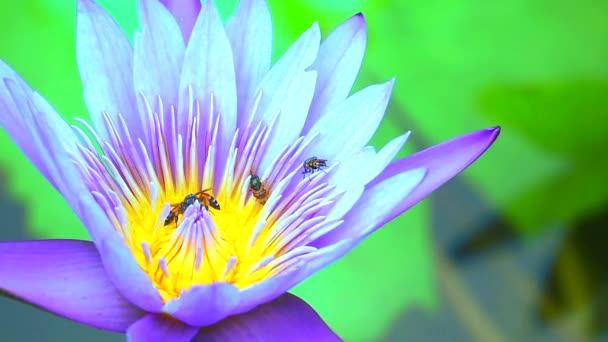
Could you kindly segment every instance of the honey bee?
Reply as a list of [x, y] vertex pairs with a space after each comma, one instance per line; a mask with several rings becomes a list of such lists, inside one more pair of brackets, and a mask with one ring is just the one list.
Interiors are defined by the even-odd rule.
[[251, 177], [250, 179], [249, 188], [253, 195], [261, 204], [265, 204], [268, 198], [268, 192], [264, 186], [260, 178], [256, 175], [252, 173], [250, 173]]
[[304, 178], [306, 174], [309, 174], [309, 178], [310, 180], [310, 175], [314, 173], [317, 170], [322, 170], [327, 167], [327, 163], [326, 165], [327, 160], [321, 159], [316, 158], [318, 157], [312, 157], [307, 159], [306, 159], [303, 164], [304, 171], [302, 173]]
[[198, 202], [208, 210], [210, 206], [215, 209], [220, 210], [220, 206], [216, 199], [210, 194], [206, 192], [212, 189], [209, 188], [192, 194], [188, 194], [181, 203], [175, 203], [171, 204], [171, 209], [164, 222], [164, 226], [170, 224], [173, 220], [177, 226], [179, 215], [183, 214], [189, 206], [197, 202]]

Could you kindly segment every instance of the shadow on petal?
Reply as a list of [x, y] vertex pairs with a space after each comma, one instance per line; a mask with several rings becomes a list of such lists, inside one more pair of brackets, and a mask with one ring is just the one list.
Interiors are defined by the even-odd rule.
[[244, 314], [228, 318], [218, 324], [201, 329], [195, 340], [200, 342], [227, 341], [247, 341], [251, 342], [260, 341], [288, 341], [292, 342], [305, 341], [342, 341], [339, 337], [333, 332], [316, 312], [303, 300], [289, 293], [285, 293], [274, 301], [260, 306]]

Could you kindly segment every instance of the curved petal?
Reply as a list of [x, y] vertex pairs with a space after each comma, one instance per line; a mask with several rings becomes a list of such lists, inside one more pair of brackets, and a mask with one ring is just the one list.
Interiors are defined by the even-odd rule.
[[96, 241], [103, 263], [107, 271], [108, 276], [116, 288], [128, 299], [134, 304], [147, 311], [153, 313], [159, 313], [162, 308], [162, 301], [157, 289], [153, 285], [148, 276], [144, 273], [136, 262], [132, 254], [118, 234], [107, 234]]
[[251, 311], [241, 315], [231, 317], [215, 325], [201, 329], [194, 341], [206, 342], [237, 341], [259, 342], [266, 341], [287, 341], [298, 342], [319, 341], [328, 342], [341, 340], [327, 325], [317, 313], [303, 300], [289, 293], [285, 293], [274, 301], [258, 307]]
[[[156, 113], [171, 113], [171, 106], [176, 107], [178, 103], [178, 89], [185, 48], [179, 27], [172, 16], [166, 8], [156, 0], [139, 0], [139, 12], [141, 31], [135, 33], [133, 76], [134, 74], [134, 88], [137, 95], [137, 102], [143, 125], [149, 128], [153, 124], [147, 116], [142, 114], [147, 112], [146, 104], [140, 93], [145, 97], [145, 99]], [[170, 127], [170, 114], [163, 117], [165, 122], [163, 127]], [[156, 97], [161, 96], [163, 108], [156, 108], [157, 102]], [[148, 143], [151, 139], [149, 130], [144, 130]], [[167, 141], [172, 141], [174, 137], [167, 137]]]
[[353, 85], [362, 63], [367, 41], [367, 32], [365, 20], [362, 14], [358, 13], [347, 20], [335, 29], [321, 44], [317, 58], [310, 69], [318, 71], [318, 77], [313, 99], [304, 129], [306, 133], [321, 117], [335, 106], [346, 99]]
[[[37, 93], [33, 92], [21, 78], [5, 64], [0, 61], [0, 112], [0, 123], [13, 140], [32, 162], [63, 196], [67, 202], [81, 220], [88, 214], [100, 210], [83, 182], [73, 181], [80, 178], [71, 159], [78, 157], [77, 146], [78, 140], [73, 131], [55, 111], [49, 103]], [[86, 226], [93, 239], [97, 235], [98, 227], [104, 227], [103, 218], [92, 221], [94, 223]], [[89, 203], [84, 207], [81, 202]]]
[[[276, 114], [280, 112], [277, 122], [272, 130], [272, 136], [269, 141], [259, 167], [262, 171], [266, 169], [280, 151], [299, 137], [305, 121], [314, 91], [316, 79], [316, 72], [306, 70], [313, 62], [319, 48], [320, 34], [318, 23], [314, 23], [285, 53], [265, 76], [260, 85], [259, 90], [262, 94], [257, 110], [250, 119], [254, 122], [261, 120], [270, 126]], [[251, 102], [248, 106], [254, 106]]]
[[272, 43], [272, 23], [269, 9], [265, 0], [240, 0], [234, 16], [228, 22], [225, 29], [231, 44], [234, 57], [235, 72], [238, 98], [237, 103], [238, 108], [237, 127], [244, 127], [247, 123], [248, 116], [247, 105], [253, 98], [262, 78], [268, 71], [271, 65]]
[[[53, 157], [49, 150], [55, 145], [60, 145], [60, 149], [64, 146], [74, 146], [76, 139], [64, 121], [46, 101], [32, 90], [19, 75], [0, 59], [0, 114], [0, 124], [11, 138], [37, 168], [59, 192], [64, 193], [67, 187], [63, 174], [57, 164], [63, 158], [68, 159], [65, 153]], [[36, 120], [45, 121], [45, 130], [41, 131], [37, 129]], [[42, 134], [49, 133], [47, 138], [54, 138], [53, 142], [48, 142]], [[58, 135], [63, 137], [63, 143], [57, 140]]]
[[163, 308], [163, 312], [181, 321], [193, 326], [207, 326], [216, 323], [221, 320], [232, 314], [234, 309], [238, 306], [239, 300], [239, 290], [232, 284], [219, 282], [205, 285], [194, 286], [180, 294], [179, 298], [168, 301]]
[[[440, 186], [456, 175], [482, 155], [495, 140], [501, 129], [497, 127], [474, 132], [450, 140], [392, 163], [371, 182], [367, 186], [369, 190], [352, 209], [345, 219], [342, 229], [337, 229], [322, 237], [313, 244], [316, 246], [325, 246], [336, 242], [346, 237], [354, 237], [363, 238], [414, 205]], [[426, 174], [420, 183], [410, 192], [404, 191], [402, 183], [408, 181], [410, 174], [419, 169], [426, 169]], [[383, 205], [383, 198], [391, 198], [394, 202]], [[387, 194], [395, 194], [394, 189], [398, 189], [399, 200]]]
[[97, 4], [90, 0], [77, 0], [77, 35], [76, 40], [77, 60], [83, 87], [85, 101], [96, 130], [103, 139], [108, 139], [108, 134], [104, 124], [103, 111], [107, 112], [114, 122], [120, 122], [118, 118], [119, 112], [123, 116], [134, 137], [143, 137], [143, 129], [135, 101], [135, 95], [133, 85], [133, 54], [131, 45], [111, 16]]
[[333, 161], [340, 161], [358, 151], [366, 145], [374, 134], [382, 119], [389, 101], [394, 82], [392, 80], [383, 84], [372, 85], [356, 93], [339, 104], [334, 106], [332, 110], [321, 118], [311, 129], [311, 133], [319, 132], [319, 136], [312, 142], [309, 148], [313, 150], [313, 155], [317, 155], [321, 158]]
[[144, 315], [145, 313], [125, 299], [114, 287], [107, 276], [96, 249], [92, 242], [73, 240], [43, 240], [36, 241], [0, 242], [0, 292], [16, 298], [72, 320], [98, 328], [120, 332], [125, 332], [127, 327]]
[[[193, 30], [191, 38], [186, 49], [180, 83], [179, 104], [179, 130], [183, 136], [187, 136], [188, 113], [190, 104], [190, 89], [195, 99], [199, 101], [203, 117], [214, 115], [211, 110], [220, 113], [220, 120], [219, 135], [217, 139], [216, 158], [227, 158], [229, 146], [234, 134], [236, 126], [236, 85], [232, 52], [230, 45], [220, 18], [211, 1], [206, 1], [203, 5]], [[216, 159], [216, 165], [225, 165], [224, 161]], [[215, 174], [223, 174], [224, 169], [216, 169]], [[213, 187], [219, 187], [219, 179], [218, 181]], [[205, 141], [203, 136], [201, 141]]]
[[148, 314], [129, 327], [127, 331], [127, 341], [132, 342], [163, 342], [167, 341], [174, 342], [191, 342], [199, 330], [199, 328], [186, 325], [180, 322], [161, 315], [152, 314]]
[[169, 10], [178, 23], [182, 33], [184, 42], [188, 43], [192, 31], [201, 8], [201, 0], [160, 0]]

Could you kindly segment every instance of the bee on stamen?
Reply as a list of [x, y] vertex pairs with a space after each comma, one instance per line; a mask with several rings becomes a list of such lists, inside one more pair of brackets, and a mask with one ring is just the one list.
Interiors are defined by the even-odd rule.
[[250, 172], [251, 178], [250, 176], [249, 189], [253, 195], [258, 201], [261, 204], [265, 204], [268, 198], [268, 192], [264, 186], [263, 182], [261, 180], [257, 175], [252, 172]]
[[319, 159], [316, 157], [313, 157], [306, 159], [303, 164], [304, 171], [302, 172], [303, 176], [303, 178], [308, 174], [310, 180], [310, 175], [312, 175], [315, 171], [320, 170], [324, 172], [323, 169], [327, 167], [327, 163], [326, 165], [327, 160], [323, 159]]
[[171, 209], [164, 222], [165, 226], [169, 224], [173, 221], [175, 222], [176, 226], [180, 215], [184, 213], [189, 206], [197, 202], [199, 202], [201, 206], [204, 206], [209, 213], [209, 206], [217, 210], [220, 210], [220, 206], [215, 197], [206, 192], [211, 190], [210, 188], [191, 194], [186, 195], [182, 202], [176, 203], [171, 204]]

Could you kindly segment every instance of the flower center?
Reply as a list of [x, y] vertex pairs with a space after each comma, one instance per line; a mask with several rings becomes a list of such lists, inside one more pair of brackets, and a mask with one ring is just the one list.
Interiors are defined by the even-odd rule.
[[[273, 125], [261, 123], [236, 132], [231, 142], [217, 138], [219, 116], [210, 108], [208, 117], [202, 120], [195, 100], [181, 123], [172, 107], [168, 109], [171, 114], [164, 113], [161, 99], [153, 112], [150, 105], [143, 120], [151, 125], [150, 130], [134, 141], [121, 116], [105, 117], [105, 136], [100, 136], [82, 120], [98, 145], [97, 149], [82, 130], [75, 128], [84, 142], [74, 160], [94, 196], [130, 249], [137, 263], [149, 277], [165, 301], [178, 296], [193, 285], [221, 282], [229, 282], [242, 289], [289, 269], [304, 255], [316, 251], [309, 243], [341, 223], [341, 219], [327, 219], [332, 204], [342, 194], [327, 184], [325, 172], [319, 172], [319, 165], [313, 164], [304, 151], [313, 137], [299, 138], [290, 146], [286, 147], [271, 161], [263, 162], [263, 153]], [[263, 171], [259, 169], [261, 164], [267, 165]]]

